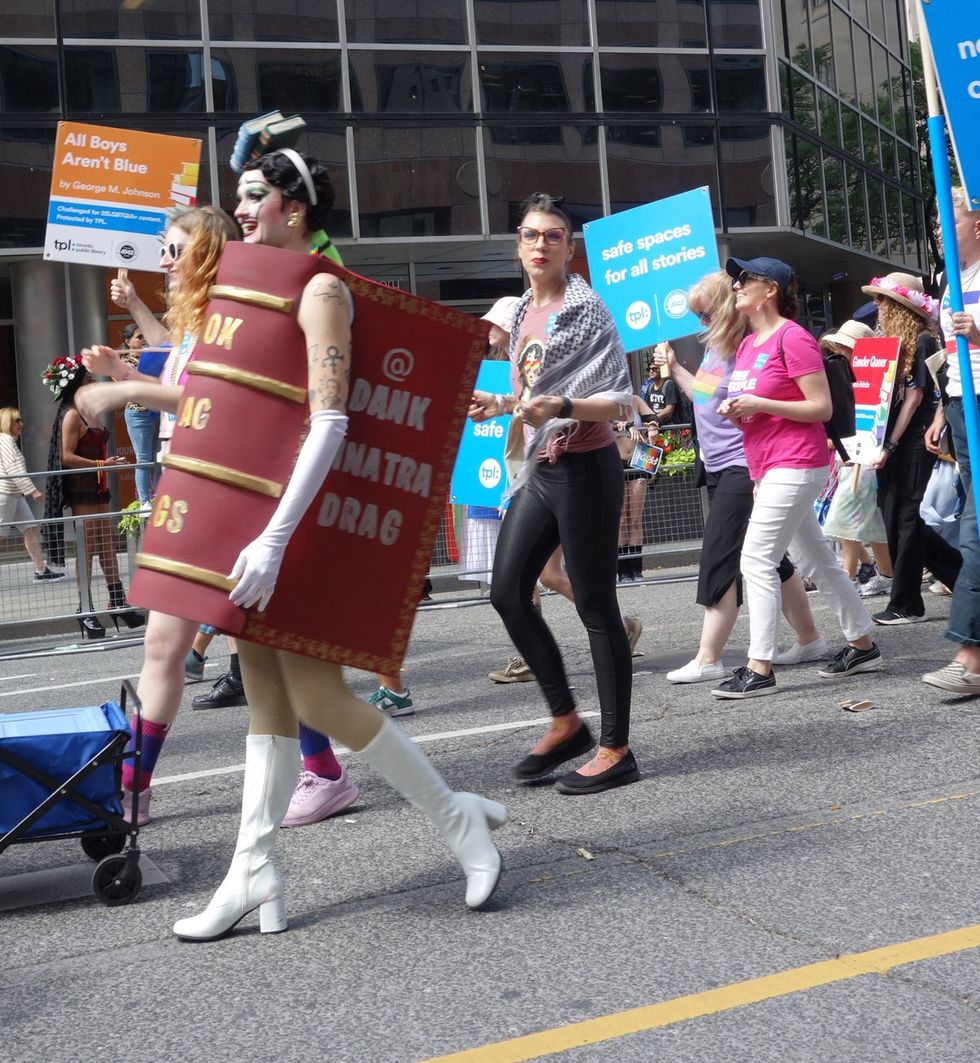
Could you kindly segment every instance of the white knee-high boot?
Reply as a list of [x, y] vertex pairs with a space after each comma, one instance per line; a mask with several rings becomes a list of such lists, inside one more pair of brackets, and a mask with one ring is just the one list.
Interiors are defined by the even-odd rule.
[[489, 834], [506, 821], [506, 808], [501, 804], [471, 793], [451, 791], [429, 760], [401, 728], [386, 718], [380, 731], [360, 753], [409, 803], [424, 813], [442, 834], [462, 866], [467, 878], [466, 905], [477, 910], [489, 901], [498, 883], [502, 868], [501, 857]]
[[273, 862], [273, 851], [281, 822], [287, 810], [299, 774], [300, 752], [298, 740], [276, 735], [249, 735], [246, 739], [246, 755], [241, 824], [235, 852], [228, 873], [205, 910], [198, 915], [175, 922], [173, 929], [177, 937], [202, 941], [215, 940], [229, 931], [246, 915], [258, 907], [261, 933], [281, 932], [287, 928], [281, 878]]

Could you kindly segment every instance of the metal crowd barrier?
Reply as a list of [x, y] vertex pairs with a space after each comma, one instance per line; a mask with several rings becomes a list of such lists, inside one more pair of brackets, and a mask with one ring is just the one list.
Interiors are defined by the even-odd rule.
[[[125, 611], [126, 606], [111, 608], [106, 580], [97, 560], [94, 572], [90, 571], [86, 551], [79, 546], [85, 541], [85, 525], [99, 521], [108, 521], [122, 585], [127, 589], [139, 540], [119, 531], [120, 518], [133, 518], [133, 511], [113, 511], [103, 514], [75, 515], [66, 517], [0, 524], [0, 634], [12, 627], [29, 623], [35, 625], [90, 616], [99, 617], [104, 621]], [[22, 537], [22, 529], [37, 525], [44, 546], [44, 529], [61, 525], [64, 537], [64, 558], [45, 556], [49, 567], [66, 575], [61, 580], [35, 580], [33, 567]], [[25, 474], [42, 491], [47, 477], [92, 474], [90, 468], [52, 472], [30, 471]], [[153, 468], [152, 462], [142, 465], [130, 463], [109, 466], [106, 470], [112, 474], [142, 467]], [[34, 503], [28, 497], [27, 503], [36, 514], [43, 506], [42, 502]], [[0, 474], [0, 479], [16, 479], [12, 475]]]
[[[108, 608], [109, 593], [103, 573], [97, 563], [91, 572], [82, 549], [86, 523], [100, 519], [110, 521], [121, 581], [128, 588], [143, 527], [137, 519], [133, 535], [117, 530], [121, 517], [133, 518], [133, 511], [116, 511], [105, 514], [65, 517], [47, 521], [36, 519], [39, 530], [46, 524], [61, 524], [65, 530], [64, 580], [35, 582], [34, 571], [18, 529], [29, 522], [0, 525], [0, 637], [28, 624], [25, 631], [43, 631], [45, 625], [92, 614], [104, 621], [121, 610]], [[639, 560], [647, 570], [662, 564], [665, 558], [700, 549], [706, 506], [705, 492], [695, 486], [693, 465], [671, 475], [664, 471], [632, 489], [640, 513], [639, 534], [624, 556]], [[447, 501], [428, 572], [437, 594], [450, 593], [462, 599], [483, 597], [488, 580], [501, 520], [495, 511], [455, 505]], [[26, 473], [40, 488], [47, 476], [90, 473], [90, 469]], [[140, 467], [129, 463], [110, 467], [113, 473]], [[42, 506], [28, 502], [36, 512]]]

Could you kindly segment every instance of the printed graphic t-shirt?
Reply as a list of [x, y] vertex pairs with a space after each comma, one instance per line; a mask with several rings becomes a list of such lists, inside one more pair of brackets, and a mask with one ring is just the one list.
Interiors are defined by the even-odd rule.
[[[529, 304], [522, 320], [516, 346], [516, 359], [512, 367], [512, 391], [518, 396], [520, 405], [525, 405], [531, 400], [531, 392], [540, 372], [547, 343], [554, 329], [557, 317], [564, 305], [564, 294], [559, 298], [539, 308]], [[563, 449], [570, 453], [583, 452], [600, 448], [613, 442], [614, 434], [608, 422], [578, 422], [577, 427], [566, 434]], [[529, 426], [525, 425], [525, 440], [533, 431]], [[539, 461], [547, 456], [543, 450], [538, 456]]]
[[[804, 398], [794, 378], [823, 371], [822, 355], [814, 338], [795, 322], [788, 322], [756, 347], [754, 334], [747, 335], [739, 346], [729, 384], [729, 396], [733, 397], [744, 392], [779, 401], [800, 401]], [[830, 462], [825, 430], [821, 422], [805, 423], [766, 413], [755, 413], [741, 421], [744, 449], [751, 478], [758, 481], [772, 468], [793, 468], [798, 469], [826, 467]]]
[[729, 396], [729, 381], [734, 368], [733, 360], [719, 359], [708, 349], [695, 376], [692, 388], [692, 401], [701, 457], [706, 470], [713, 473], [732, 466], [746, 466], [741, 429], [731, 423], [728, 419], [717, 413], [717, 407]]

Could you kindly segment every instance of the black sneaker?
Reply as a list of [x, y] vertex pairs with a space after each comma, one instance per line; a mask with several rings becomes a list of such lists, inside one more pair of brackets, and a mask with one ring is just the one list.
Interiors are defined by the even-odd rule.
[[39, 573], [35, 571], [34, 578], [34, 582], [47, 581], [54, 581], [64, 579], [67, 573], [54, 571], [45, 566], [44, 571]]
[[880, 625], [904, 625], [924, 622], [929, 619], [926, 615], [917, 615], [901, 613], [895, 610], [887, 609], [872, 615], [873, 622]]
[[877, 646], [874, 642], [869, 649], [860, 649], [850, 646], [846, 646], [838, 653], [834, 657], [830, 663], [818, 670], [818, 675], [825, 678], [837, 678], [864, 672], [876, 671], [882, 668], [883, 664], [882, 656]]
[[776, 684], [774, 671], [764, 676], [745, 666], [734, 670], [732, 677], [724, 682], [717, 688], [710, 691], [714, 697], [725, 699], [740, 699], [759, 696], [775, 692]]
[[243, 686], [241, 680], [237, 679], [229, 672], [219, 676], [211, 690], [205, 694], [195, 697], [192, 701], [192, 709], [206, 709], [222, 707], [243, 706], [247, 704]]

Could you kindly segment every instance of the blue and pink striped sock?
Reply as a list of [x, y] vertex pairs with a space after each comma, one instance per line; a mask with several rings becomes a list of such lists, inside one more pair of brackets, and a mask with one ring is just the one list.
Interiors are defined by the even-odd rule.
[[[149, 787], [155, 766], [169, 730], [169, 725], [155, 723], [144, 719], [142, 725], [142, 734], [140, 792], [144, 791]], [[122, 787], [132, 793], [134, 781], [134, 763], [132, 759], [128, 759], [123, 762], [122, 771]], [[131, 724], [132, 732], [127, 748], [127, 752], [135, 749], [136, 720], [134, 716]]]
[[335, 780], [340, 778], [342, 769], [334, 754], [328, 737], [301, 724], [299, 730], [299, 738], [303, 760], [304, 770], [311, 772], [321, 778]]

